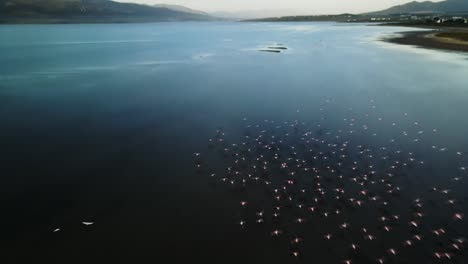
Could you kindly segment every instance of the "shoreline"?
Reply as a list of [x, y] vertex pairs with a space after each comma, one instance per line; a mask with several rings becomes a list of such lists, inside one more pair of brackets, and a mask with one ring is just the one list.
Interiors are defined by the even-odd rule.
[[422, 48], [442, 50], [450, 51], [463, 52], [468, 52], [468, 30], [466, 29], [443, 28], [425, 27], [420, 28], [427, 29], [433, 29], [429, 31], [421, 31], [397, 32], [398, 36], [393, 36], [382, 39], [387, 42], [396, 44], [405, 45], [409, 45], [418, 47]]

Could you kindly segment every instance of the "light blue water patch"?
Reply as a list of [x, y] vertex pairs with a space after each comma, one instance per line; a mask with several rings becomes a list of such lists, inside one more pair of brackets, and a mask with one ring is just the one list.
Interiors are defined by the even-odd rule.
[[[308, 23], [156, 23], [152, 24], [44, 25], [0, 25], [0, 81], [1, 93], [4, 98], [30, 98], [34, 100], [47, 99], [63, 106], [65, 111], [72, 105], [78, 108], [104, 100], [110, 102], [109, 97], [124, 99], [128, 94], [136, 98], [153, 98], [153, 107], [176, 107], [167, 102], [179, 102], [177, 111], [183, 112], [186, 104], [200, 104], [209, 112], [233, 114], [250, 112], [255, 115], [280, 116], [298, 108], [311, 110], [326, 97], [343, 101], [343, 105], [358, 108], [363, 100], [380, 98], [389, 113], [403, 108], [428, 107], [419, 111], [441, 118], [457, 107], [465, 109], [468, 59], [465, 54], [420, 49], [381, 42], [381, 38], [390, 34], [415, 29], [371, 26], [360, 24]], [[280, 53], [258, 52], [264, 48], [278, 44], [286, 46]], [[459, 118], [456, 111], [450, 118]], [[108, 107], [119, 107], [116, 103]]]
[[[467, 127], [456, 109], [464, 111], [468, 95], [466, 85], [467, 55], [458, 53], [428, 50], [386, 43], [380, 40], [390, 34], [415, 29], [371, 26], [360, 24], [308, 23], [154, 23], [150, 24], [60, 25], [0, 25], [0, 84], [2, 97], [7, 98], [12, 112], [19, 111], [15, 102], [25, 97], [35, 100], [52, 100], [66, 112], [71, 106], [85, 110], [88, 106], [120, 108], [116, 102], [141, 105], [153, 98], [149, 107], [186, 113], [188, 105], [200, 105], [206, 112], [216, 116], [249, 114], [268, 117], [286, 117], [297, 109], [312, 110], [326, 98], [342, 101], [343, 106], [358, 108], [369, 99], [379, 100], [389, 114], [407, 110], [423, 113], [420, 118], [439, 117], [434, 120], [446, 120], [448, 115], [452, 122]], [[276, 45], [283, 45], [288, 48], [278, 53], [258, 51]]]

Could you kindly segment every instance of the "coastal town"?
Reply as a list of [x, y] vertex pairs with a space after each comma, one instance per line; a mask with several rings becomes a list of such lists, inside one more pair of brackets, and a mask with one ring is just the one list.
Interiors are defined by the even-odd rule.
[[249, 20], [250, 21], [262, 21], [269, 22], [292, 21], [327, 21], [334, 22], [357, 23], [390, 23], [413, 24], [417, 24], [421, 25], [424, 24], [438, 26], [436, 25], [453, 26], [468, 27], [468, 13], [434, 13], [409, 13], [387, 14], [375, 14], [371, 13], [365, 14], [349, 14], [327, 15], [299, 16], [294, 16], [278, 17]]
[[466, 17], [462, 16], [458, 16], [436, 15], [413, 15], [409, 14], [407, 15], [400, 15], [377, 17], [371, 17], [369, 21], [396, 21], [400, 22], [405, 21], [431, 22], [441, 24], [468, 24], [468, 14]]
[[446, 25], [451, 25], [468, 26], [468, 14], [458, 14], [454, 15], [450, 14], [400, 14], [398, 15], [393, 15], [375, 16], [367, 17], [351, 18], [346, 22], [363, 22], [367, 21], [372, 22], [383, 22], [416, 23], [439, 24]]

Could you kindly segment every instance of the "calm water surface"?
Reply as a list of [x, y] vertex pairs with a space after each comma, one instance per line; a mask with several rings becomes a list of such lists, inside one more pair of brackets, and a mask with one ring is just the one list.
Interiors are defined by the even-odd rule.
[[[234, 135], [242, 131], [244, 116], [254, 123], [265, 119], [281, 121], [299, 119], [308, 122], [319, 117], [318, 108], [330, 103], [326, 125], [334, 128], [351, 107], [355, 113], [375, 115], [391, 121], [387, 126], [377, 126], [383, 134], [400, 133], [390, 127], [391, 122], [410, 123], [417, 121], [427, 128], [436, 128], [441, 132], [427, 139], [426, 145], [443, 145], [452, 150], [468, 151], [468, 117], [468, 56], [464, 54], [425, 50], [380, 42], [381, 36], [411, 29], [357, 25], [310, 23], [162, 23], [158, 24], [86, 25], [0, 25], [0, 199], [2, 215], [0, 222], [0, 246], [7, 263], [141, 263], [160, 262], [162, 257], [170, 257], [173, 263], [186, 259], [192, 263], [201, 260], [219, 263], [287, 263], [292, 260], [263, 234], [239, 232], [236, 196], [213, 184], [207, 176], [194, 173], [192, 153], [207, 150], [207, 139], [221, 126]], [[447, 172], [459, 163], [429, 155], [436, 169]], [[288, 46], [288, 50], [279, 54], [258, 52], [262, 48], [278, 43]], [[84, 228], [80, 221], [95, 221], [93, 228]], [[374, 102], [376, 109], [369, 109], [369, 102]], [[58, 226], [62, 232], [52, 233]], [[405, 112], [410, 118], [402, 119]]]

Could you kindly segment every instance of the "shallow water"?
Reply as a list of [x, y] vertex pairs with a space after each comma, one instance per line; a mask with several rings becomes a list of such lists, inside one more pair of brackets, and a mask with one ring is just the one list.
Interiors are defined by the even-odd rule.
[[[365, 114], [375, 117], [373, 125], [379, 135], [374, 139], [362, 138], [363, 143], [379, 145], [388, 136], [398, 136], [403, 129], [414, 133], [421, 129], [410, 126], [417, 121], [427, 130], [437, 128], [439, 132], [414, 149], [422, 153], [432, 145], [443, 146], [453, 153], [467, 151], [468, 113], [468, 60], [465, 54], [427, 50], [385, 43], [378, 40], [387, 34], [414, 29], [355, 25], [316, 23], [160, 23], [154, 24], [92, 25], [0, 25], [0, 112], [1, 180], [0, 187], [2, 210], [0, 245], [6, 250], [8, 263], [29, 263], [47, 260], [51, 263], [141, 263], [169, 256], [175, 263], [183, 259], [239, 263], [285, 263], [292, 261], [287, 251], [282, 251], [261, 232], [241, 232], [237, 224], [237, 201], [235, 195], [212, 183], [206, 175], [197, 174], [193, 167], [193, 153], [207, 150], [207, 141], [218, 127], [223, 127], [234, 138], [243, 132], [244, 116], [253, 123], [269, 120], [286, 121], [298, 119], [308, 122], [321, 119], [320, 108], [327, 108], [327, 115], [322, 124], [331, 129], [342, 128], [342, 117]], [[427, 154], [435, 169], [449, 174], [467, 161]], [[288, 46], [288, 50], [277, 54], [257, 51], [278, 43]], [[92, 228], [82, 226], [80, 221], [94, 221]], [[444, 181], [428, 175], [424, 182]], [[460, 195], [466, 199], [465, 184], [460, 187]], [[377, 116], [388, 122], [383, 125], [378, 124]], [[402, 125], [397, 129], [390, 126], [393, 121]], [[61, 232], [53, 233], [54, 228], [61, 228]]]

